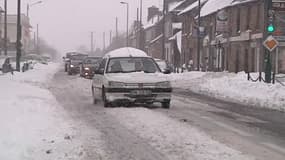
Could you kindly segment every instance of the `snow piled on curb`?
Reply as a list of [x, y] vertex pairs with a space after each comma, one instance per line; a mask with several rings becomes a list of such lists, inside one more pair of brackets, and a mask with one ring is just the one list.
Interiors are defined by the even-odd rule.
[[[243, 72], [236, 74], [235, 73], [219, 72], [215, 73], [211, 72], [189, 72], [178, 75], [176, 74], [169, 75], [172, 80], [172, 83], [175, 88], [181, 88], [191, 90], [191, 91], [211, 96], [227, 101], [231, 101], [252, 106], [261, 107], [282, 111], [285, 111], [285, 87], [279, 84], [267, 84], [263, 82], [252, 82], [247, 80], [247, 75]], [[258, 77], [258, 74], [252, 74], [253, 77]]]
[[14, 75], [9, 74], [9, 73], [4, 75], [5, 79], [8, 80], [16, 81], [20, 82], [37, 83], [45, 84], [49, 82], [53, 77], [56, 72], [59, 69], [60, 65], [61, 64], [55, 63], [51, 63], [48, 65], [40, 64], [36, 64], [33, 69], [23, 73], [21, 72], [14, 72]]
[[126, 126], [128, 129], [133, 131], [141, 137], [148, 140], [150, 144], [165, 155], [168, 155], [168, 159], [183, 160], [181, 159], [198, 160], [250, 160], [255, 158], [250, 157], [223, 144], [213, 140], [212, 138], [205, 133], [192, 126], [190, 126], [172, 119], [160, 113], [157, 113], [147, 109], [143, 108], [125, 109], [127, 108], [117, 108], [108, 110], [108, 113], [117, 118], [119, 122]]
[[[43, 65], [37, 64], [34, 69], [23, 73], [7, 74], [0, 76], [0, 156], [0, 160], [40, 160], [75, 159], [81, 159], [80, 142], [74, 142], [73, 138], [72, 138], [75, 133], [70, 122], [66, 121], [63, 109], [58, 104], [56, 100], [50, 92], [45, 87], [48, 82], [52, 78], [54, 73], [58, 70], [59, 65], [57, 64]], [[71, 143], [77, 143], [77, 145], [70, 146]]]

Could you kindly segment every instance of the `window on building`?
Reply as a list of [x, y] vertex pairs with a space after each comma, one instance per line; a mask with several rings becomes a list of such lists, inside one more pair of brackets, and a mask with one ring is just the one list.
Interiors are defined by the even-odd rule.
[[256, 29], [260, 29], [260, 17], [261, 19], [260, 14], [261, 5], [259, 4], [255, 7], [257, 7], [256, 22], [255, 27]]
[[190, 23], [189, 32], [190, 35], [192, 35], [193, 30], [193, 26], [192, 23]]
[[246, 29], [248, 30], [252, 28], [250, 28], [250, 24], [251, 10], [251, 6], [249, 6], [247, 7], [247, 11], [246, 24]]
[[239, 33], [240, 33], [240, 12], [241, 14], [240, 8], [237, 9], [237, 13], [236, 26], [237, 24], [236, 28], [236, 32]]

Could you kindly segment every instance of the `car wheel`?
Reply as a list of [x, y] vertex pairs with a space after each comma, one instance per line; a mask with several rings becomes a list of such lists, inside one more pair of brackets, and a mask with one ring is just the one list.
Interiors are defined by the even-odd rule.
[[102, 98], [104, 107], [106, 108], [110, 107], [110, 103], [108, 101], [106, 97], [106, 93], [103, 87], [102, 92]]
[[93, 104], [97, 104], [97, 100], [96, 100], [94, 88], [92, 86], [92, 94]]
[[162, 108], [169, 109], [170, 107], [170, 100], [167, 100], [167, 101], [160, 103], [162, 104]]
[[68, 75], [72, 75], [73, 74], [69, 71], [68, 70]]

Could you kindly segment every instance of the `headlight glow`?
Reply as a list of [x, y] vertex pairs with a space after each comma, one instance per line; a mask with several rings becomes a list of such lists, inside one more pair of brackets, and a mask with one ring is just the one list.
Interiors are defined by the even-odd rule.
[[164, 81], [166, 82], [160, 82], [156, 83], [156, 87], [161, 88], [167, 88], [171, 87], [171, 83], [168, 81]]
[[112, 87], [124, 87], [125, 85], [125, 84], [121, 82], [109, 81], [109, 86]]
[[70, 67], [74, 67], [74, 65], [70, 65]]
[[85, 70], [89, 70], [91, 69], [87, 67], [85, 68], [83, 69]]

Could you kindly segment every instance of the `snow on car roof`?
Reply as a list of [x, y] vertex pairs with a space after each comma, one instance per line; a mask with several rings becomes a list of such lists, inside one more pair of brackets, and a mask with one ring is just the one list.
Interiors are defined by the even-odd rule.
[[123, 57], [149, 57], [144, 51], [137, 49], [129, 47], [124, 47], [126, 48], [122, 48], [114, 50], [106, 54], [104, 57], [105, 58]]

